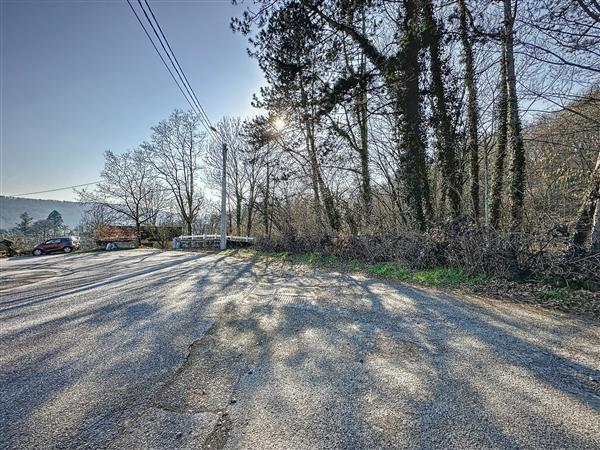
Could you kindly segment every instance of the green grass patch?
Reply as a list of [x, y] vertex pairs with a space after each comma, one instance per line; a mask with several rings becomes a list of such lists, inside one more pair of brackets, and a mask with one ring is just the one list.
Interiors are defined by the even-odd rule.
[[286, 252], [264, 252], [247, 249], [235, 252], [240, 256], [253, 257], [264, 259], [286, 259], [316, 266], [363, 271], [369, 274], [402, 281], [416, 282], [432, 286], [446, 286], [477, 285], [485, 282], [489, 279], [485, 273], [470, 274], [460, 269], [449, 267], [440, 267], [428, 270], [414, 271], [401, 264], [390, 262], [384, 262], [370, 265], [366, 265], [357, 260], [345, 260], [338, 257], [316, 252], [308, 252], [300, 254], [290, 254]]
[[570, 299], [570, 295], [568, 291], [564, 289], [550, 289], [548, 290], [543, 290], [537, 293], [537, 297], [541, 300], [550, 300], [567, 301]]
[[379, 263], [373, 265], [367, 266], [365, 269], [366, 272], [371, 274], [400, 280], [411, 280], [411, 272], [405, 267], [397, 264], [391, 263]]
[[434, 286], [474, 285], [480, 284], [486, 281], [487, 278], [485, 274], [481, 274], [471, 275], [459, 269], [448, 267], [441, 267], [438, 268], [416, 272], [412, 274], [412, 279], [418, 282]]
[[474, 285], [484, 283], [487, 279], [486, 274], [471, 275], [459, 269], [442, 267], [433, 269], [413, 272], [404, 266], [392, 263], [380, 263], [368, 266], [364, 269], [367, 273], [403, 281], [413, 281], [433, 286]]
[[357, 270], [361, 268], [361, 264], [359, 261], [352, 259], [350, 260], [345, 261], [345, 265], [347, 269], [352, 270]]
[[297, 259], [302, 262], [322, 266], [331, 266], [339, 264], [340, 262], [339, 258], [329, 255], [313, 252], [307, 252], [296, 256]]
[[285, 252], [266, 252], [260, 253], [260, 256], [264, 256], [265, 257], [278, 259], [287, 258], [289, 255], [289, 253], [284, 251]]

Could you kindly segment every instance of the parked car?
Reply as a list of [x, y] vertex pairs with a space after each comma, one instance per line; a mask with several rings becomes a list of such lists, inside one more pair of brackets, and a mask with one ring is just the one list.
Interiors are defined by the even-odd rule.
[[80, 248], [80, 240], [76, 237], [60, 237], [58, 238], [53, 238], [36, 245], [32, 251], [33, 255], [38, 256], [46, 253], [61, 252], [65, 253], [69, 253]]

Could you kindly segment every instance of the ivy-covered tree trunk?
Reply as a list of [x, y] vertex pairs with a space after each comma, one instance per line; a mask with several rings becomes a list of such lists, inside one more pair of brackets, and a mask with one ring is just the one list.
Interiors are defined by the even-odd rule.
[[340, 219], [341, 217], [331, 191], [324, 181], [320, 171], [317, 174], [320, 189], [329, 225], [334, 231], [339, 231], [341, 224]]
[[403, 32], [398, 37], [400, 50], [396, 55], [387, 56], [380, 52], [368, 37], [346, 24], [337, 21], [323, 12], [313, 1], [302, 0], [301, 3], [328, 23], [332, 27], [350, 36], [384, 78], [388, 93], [395, 105], [395, 117], [396, 147], [398, 151], [398, 166], [395, 171], [395, 181], [401, 181], [406, 200], [418, 228], [422, 230], [426, 229], [428, 219], [431, 215], [432, 211], [425, 153], [424, 134], [422, 129], [421, 96], [419, 81], [421, 70], [419, 55], [421, 48], [421, 30], [419, 20], [419, 0], [404, 0], [404, 9]]
[[456, 153], [455, 135], [449, 114], [444, 81], [444, 65], [441, 54], [441, 34], [439, 26], [434, 17], [430, 0], [423, 0], [423, 7], [425, 26], [424, 34], [427, 41], [430, 56], [432, 89], [436, 100], [436, 107], [433, 114], [437, 124], [439, 139], [439, 149], [444, 177], [444, 185], [447, 191], [452, 217], [457, 218], [461, 212], [461, 190]]
[[512, 160], [511, 171], [512, 175], [511, 184], [511, 230], [516, 233], [522, 229], [523, 216], [525, 181], [525, 152], [522, 134], [522, 128], [518, 108], [518, 98], [516, 90], [516, 79], [513, 42], [513, 31], [514, 20], [511, 0], [504, 0], [504, 10], [505, 30], [504, 37], [507, 80], [508, 108], [508, 129], [509, 143], [512, 153]]
[[503, 49], [501, 63], [501, 72], [500, 95], [498, 107], [498, 126], [497, 135], [496, 154], [494, 166], [494, 175], [492, 184], [490, 218], [490, 225], [497, 230], [500, 220], [502, 196], [503, 190], [504, 170], [507, 148], [507, 118], [508, 102], [506, 62], [504, 47]]
[[414, 219], [419, 230], [424, 231], [427, 227], [427, 216], [430, 212], [430, 205], [428, 180], [425, 156], [425, 147], [423, 139], [421, 111], [421, 96], [419, 86], [419, 80], [421, 72], [419, 53], [421, 47], [418, 5], [417, 0], [405, 0], [404, 34], [402, 40], [401, 80], [398, 81], [400, 88], [398, 95], [397, 124], [399, 132], [401, 170], [405, 186], [407, 202], [414, 215]]
[[[361, 173], [361, 184], [364, 210], [363, 217], [367, 224], [371, 222], [372, 208], [372, 202], [371, 179], [369, 163], [369, 144], [368, 140], [369, 136], [368, 129], [368, 97], [367, 90], [368, 86], [367, 77], [367, 62], [366, 57], [363, 53], [360, 58], [358, 93], [356, 100], [356, 112], [360, 135], [360, 151]], [[366, 5], [363, 5], [361, 11], [361, 30], [363, 35], [366, 35], [366, 22], [365, 11]]]
[[469, 155], [470, 165], [470, 191], [473, 210], [474, 221], [479, 224], [480, 209], [479, 160], [478, 125], [478, 112], [477, 91], [475, 81], [475, 72], [473, 58], [473, 50], [467, 22], [467, 8], [465, 0], [459, 0], [460, 35], [464, 54], [465, 74], [464, 81], [468, 96], [467, 105], [467, 151]]

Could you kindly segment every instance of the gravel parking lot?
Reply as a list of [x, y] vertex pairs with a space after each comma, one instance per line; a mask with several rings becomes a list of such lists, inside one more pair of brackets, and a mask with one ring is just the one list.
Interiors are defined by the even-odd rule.
[[0, 264], [0, 449], [27, 448], [279, 448], [600, 448], [600, 325], [527, 306], [459, 297], [356, 275], [277, 266], [213, 253], [130, 251], [8, 259]]

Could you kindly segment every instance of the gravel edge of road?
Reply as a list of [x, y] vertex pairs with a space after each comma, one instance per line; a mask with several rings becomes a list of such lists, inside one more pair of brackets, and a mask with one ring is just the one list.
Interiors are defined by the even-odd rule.
[[576, 318], [591, 323], [600, 323], [600, 292], [580, 291], [574, 291], [569, 301], [564, 301], [552, 299], [544, 300], [539, 298], [540, 286], [532, 283], [519, 283], [511, 281], [493, 279], [479, 285], [442, 286], [433, 286], [423, 283], [400, 280], [368, 273], [362, 270], [353, 270], [343, 266], [326, 266], [285, 258], [273, 258], [271, 263], [266, 257], [234, 252], [226, 256], [242, 259], [253, 259], [266, 263], [271, 267], [278, 264], [284, 269], [293, 270], [306, 270], [319, 271], [323, 273], [341, 273], [382, 280], [390, 283], [422, 289], [434, 294], [442, 294], [459, 295], [480, 302], [496, 302], [509, 303], [533, 307], [538, 311], [550, 312], [568, 319]]

